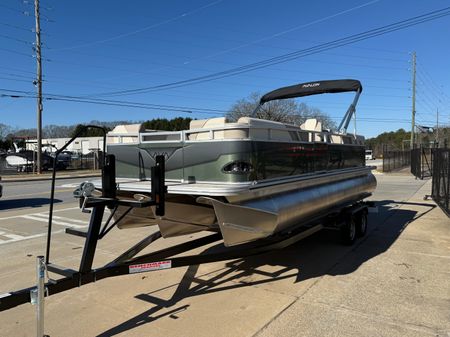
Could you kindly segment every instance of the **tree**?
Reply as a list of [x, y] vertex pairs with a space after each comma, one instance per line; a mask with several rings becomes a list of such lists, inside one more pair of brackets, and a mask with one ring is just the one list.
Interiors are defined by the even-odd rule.
[[36, 138], [37, 136], [37, 131], [35, 128], [32, 128], [28, 129], [22, 129], [16, 130], [12, 133], [15, 137], [28, 138]]
[[[78, 124], [74, 129], [69, 137], [73, 137], [78, 134], [81, 130], [81, 133], [77, 135], [80, 137], [99, 137], [104, 135], [102, 130], [96, 128], [92, 128], [86, 129], [83, 132], [82, 129], [86, 126], [82, 124]], [[105, 131], [107, 132], [111, 130], [112, 129], [108, 127], [104, 127]]]
[[53, 124], [44, 126], [43, 131], [44, 138], [65, 138], [70, 137], [71, 133], [72, 134], [75, 127], [74, 125], [68, 126], [51, 125]]
[[396, 150], [409, 149], [410, 132], [408, 132], [403, 129], [399, 129], [396, 131], [386, 132], [382, 133], [376, 137], [367, 139], [366, 142], [366, 148], [372, 149], [375, 156], [380, 156], [383, 152], [383, 146], [387, 146], [389, 150]]
[[0, 123], [0, 140], [5, 139], [7, 135], [11, 133], [12, 129], [10, 126], [2, 123]]
[[[318, 108], [310, 107], [304, 103], [299, 104], [293, 99], [280, 100], [270, 101], [264, 104], [256, 113], [255, 117], [269, 120], [298, 125], [302, 124], [307, 118], [316, 118], [320, 120], [324, 128], [335, 129], [336, 125], [332, 119]], [[258, 93], [252, 93], [246, 98], [238, 100], [230, 109], [226, 116], [230, 121], [237, 121], [240, 117], [251, 116], [253, 112], [259, 104], [261, 95]]]
[[164, 118], [162, 119], [158, 118], [158, 119], [149, 120], [143, 123], [145, 129], [153, 130], [172, 131], [177, 131], [189, 129], [189, 124], [192, 119], [190, 118], [177, 117], [170, 120]]

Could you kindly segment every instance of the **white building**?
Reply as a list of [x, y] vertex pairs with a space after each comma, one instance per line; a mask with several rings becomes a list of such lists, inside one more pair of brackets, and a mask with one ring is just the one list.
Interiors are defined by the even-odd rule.
[[[79, 137], [68, 146], [67, 151], [83, 154], [87, 154], [93, 151], [103, 150], [103, 137]], [[62, 148], [71, 138], [49, 138], [47, 139], [42, 139], [42, 147], [43, 151], [50, 152], [54, 152], [58, 149]], [[36, 150], [37, 139], [32, 140], [26, 140], [26, 150]]]

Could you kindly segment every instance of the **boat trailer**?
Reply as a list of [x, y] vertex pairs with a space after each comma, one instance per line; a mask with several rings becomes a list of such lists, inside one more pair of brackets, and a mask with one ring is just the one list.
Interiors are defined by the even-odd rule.
[[[53, 206], [55, 183], [55, 169], [53, 172], [48, 231], [46, 249], [46, 256], [38, 256], [36, 265], [37, 281], [36, 286], [0, 294], [0, 311], [4, 311], [26, 303], [37, 304], [38, 336], [43, 336], [43, 326], [44, 298], [68, 290], [111, 277], [180, 267], [235, 259], [259, 254], [287, 247], [325, 228], [340, 228], [345, 243], [349, 244], [353, 243], [356, 235], [363, 236], [367, 227], [367, 212], [372, 203], [361, 202], [340, 205], [317, 217], [312, 218], [298, 226], [291, 228], [267, 238], [228, 248], [222, 245], [219, 249], [211, 253], [182, 256], [177, 255], [223, 240], [221, 234], [215, 232], [211, 234], [144, 255], [137, 255], [143, 250], [162, 236], [159, 231], [152, 233], [105, 265], [98, 268], [93, 268], [93, 262], [98, 241], [104, 238], [133, 208], [154, 207], [156, 216], [163, 216], [166, 190], [165, 181], [164, 156], [156, 156], [156, 164], [151, 170], [151, 197], [144, 197], [133, 200], [117, 197], [115, 170], [115, 159], [113, 155], [105, 155], [102, 171], [102, 195], [94, 196], [92, 183], [85, 183], [76, 191], [82, 211], [91, 214], [87, 231], [81, 231], [71, 228], [66, 228], [65, 233], [86, 238], [78, 270], [64, 267], [50, 262]], [[129, 207], [117, 220], [113, 221], [113, 216], [119, 206]], [[107, 207], [111, 212], [105, 223], [101, 224]], [[75, 135], [66, 145], [57, 152], [56, 156], [68, 146], [79, 135]], [[63, 277], [54, 280], [48, 276], [48, 271]]]

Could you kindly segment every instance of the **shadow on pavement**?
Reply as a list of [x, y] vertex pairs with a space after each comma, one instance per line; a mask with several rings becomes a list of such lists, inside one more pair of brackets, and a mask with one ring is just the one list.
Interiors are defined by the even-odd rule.
[[[408, 224], [427, 213], [436, 206], [432, 204], [422, 203], [397, 202], [390, 200], [376, 202], [379, 212], [369, 214], [369, 226], [367, 235], [358, 241], [351, 247], [342, 245], [339, 240], [339, 232], [328, 230], [321, 231], [284, 249], [228, 262], [225, 267], [209, 273], [197, 276], [198, 265], [189, 266], [180, 283], [147, 293], [137, 295], [136, 298], [154, 304], [150, 309], [98, 335], [102, 337], [113, 336], [128, 331], [166, 316], [175, 319], [177, 314], [188, 309], [189, 305], [176, 306], [181, 300], [191, 297], [232, 289], [257, 285], [279, 281], [283, 279], [292, 279], [292, 283], [297, 283], [325, 275], [343, 275], [352, 273], [359, 268], [362, 264], [384, 252], [394, 243]], [[172, 287], [176, 287], [174, 292], [170, 299], [159, 298], [153, 294]], [[400, 205], [407, 205], [425, 207], [423, 212], [401, 209]], [[269, 272], [262, 270], [261, 266], [274, 266], [277, 270]], [[218, 245], [203, 251], [207, 253], [217, 250]]]
[[[50, 204], [50, 198], [21, 198], [19, 199], [0, 199], [0, 210], [5, 209], [14, 209], [28, 207], [39, 207]], [[54, 203], [59, 203], [63, 201], [59, 199], [54, 199]]]

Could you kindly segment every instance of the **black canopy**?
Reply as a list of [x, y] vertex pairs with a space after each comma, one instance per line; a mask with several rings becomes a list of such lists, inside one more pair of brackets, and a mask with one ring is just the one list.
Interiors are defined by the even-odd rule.
[[272, 100], [292, 98], [327, 93], [334, 93], [354, 91], [362, 91], [362, 85], [358, 80], [348, 79], [342, 80], [329, 80], [309, 82], [285, 87], [277, 89], [266, 94], [260, 99], [260, 105]]

